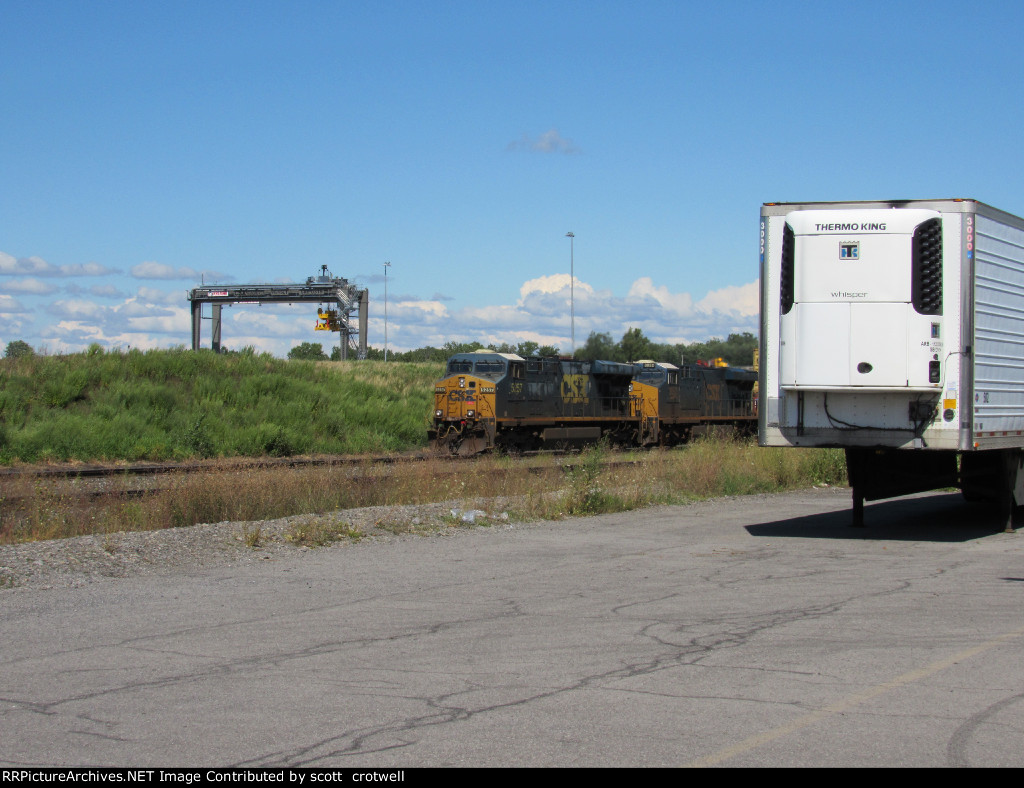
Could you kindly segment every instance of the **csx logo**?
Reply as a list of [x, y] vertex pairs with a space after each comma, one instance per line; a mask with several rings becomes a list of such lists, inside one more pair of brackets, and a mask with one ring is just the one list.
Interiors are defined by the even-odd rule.
[[587, 403], [587, 376], [566, 374], [563, 377], [561, 385], [561, 395], [564, 401], [574, 403]]
[[471, 390], [451, 390], [448, 394], [448, 399], [453, 402], [460, 401], [472, 402], [475, 401], [475, 392]]

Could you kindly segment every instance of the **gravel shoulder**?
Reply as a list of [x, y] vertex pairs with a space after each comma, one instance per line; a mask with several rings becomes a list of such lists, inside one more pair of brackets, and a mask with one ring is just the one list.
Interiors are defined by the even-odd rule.
[[[78, 587], [105, 579], [149, 575], [186, 574], [208, 568], [291, 557], [313, 550], [347, 549], [356, 544], [393, 542], [401, 539], [451, 536], [464, 529], [485, 526], [525, 528], [529, 523], [512, 521], [507, 513], [514, 502], [502, 497], [476, 502], [453, 501], [401, 506], [379, 506], [258, 521], [230, 521], [151, 531], [124, 532], [0, 546], [0, 593], [12, 590]], [[813, 488], [814, 497], [825, 496], [845, 500], [850, 496], [848, 488]], [[766, 500], [793, 493], [778, 493], [754, 496]], [[715, 507], [715, 499], [699, 505]]]
[[425, 535], [445, 535], [461, 528], [490, 524], [508, 524], [504, 500], [497, 499], [490, 501], [487, 510], [469, 509], [457, 501], [405, 506], [379, 506], [321, 514], [298, 515], [271, 520], [225, 522], [151, 531], [124, 532], [0, 546], [0, 589], [77, 587], [106, 578], [189, 572], [211, 567], [275, 559], [311, 550], [340, 549], [368, 540], [380, 542]]

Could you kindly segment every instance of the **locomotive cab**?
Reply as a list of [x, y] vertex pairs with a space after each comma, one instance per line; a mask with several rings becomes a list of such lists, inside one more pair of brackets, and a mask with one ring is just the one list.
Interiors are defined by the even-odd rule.
[[635, 363], [632, 389], [634, 411], [640, 422], [641, 445], [675, 445], [688, 439], [690, 431], [689, 421], [700, 416], [702, 388], [701, 381], [689, 374], [689, 367], [678, 367], [670, 363], [642, 360]]
[[519, 355], [498, 353], [491, 350], [457, 354], [448, 360], [445, 377], [435, 383], [435, 404], [432, 427], [428, 432], [428, 438], [435, 449], [446, 449], [453, 454], [471, 455], [493, 447], [495, 438], [496, 394], [498, 387], [510, 379], [521, 380], [524, 374], [524, 361]]

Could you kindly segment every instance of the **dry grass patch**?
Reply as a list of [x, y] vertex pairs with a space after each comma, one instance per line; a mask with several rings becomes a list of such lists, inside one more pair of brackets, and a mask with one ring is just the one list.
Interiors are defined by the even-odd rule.
[[[376, 527], [394, 533], [429, 533], [444, 527], [487, 524], [503, 511], [516, 520], [551, 519], [629, 510], [653, 504], [679, 503], [719, 496], [780, 491], [815, 484], [846, 484], [842, 451], [803, 449], [760, 449], [751, 442], [704, 439], [675, 450], [617, 453], [598, 446], [565, 459], [548, 456], [523, 459], [493, 456], [470, 462], [441, 458], [395, 465], [343, 464], [303, 468], [212, 468], [208, 473], [173, 476], [153, 481], [159, 488], [141, 496], [133, 487], [137, 478], [105, 478], [101, 494], [83, 498], [83, 482], [22, 477], [0, 481], [0, 544], [231, 521], [252, 522], [304, 515], [314, 518], [292, 526], [291, 543], [313, 545], [359, 537], [359, 533], [325, 516], [332, 512], [378, 506], [402, 506], [443, 502], [462, 511], [480, 509], [490, 516], [468, 524], [457, 517], [447, 524], [406, 514], [382, 516]], [[268, 538], [257, 526], [247, 526], [240, 539], [253, 548]]]
[[329, 516], [320, 517], [305, 517], [292, 522], [284, 536], [285, 541], [299, 546], [320, 547], [340, 540], [357, 541], [362, 538], [363, 534], [357, 527]]

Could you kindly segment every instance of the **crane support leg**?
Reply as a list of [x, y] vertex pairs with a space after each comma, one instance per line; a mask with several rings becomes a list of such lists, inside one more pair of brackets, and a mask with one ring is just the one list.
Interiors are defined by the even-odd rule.
[[201, 341], [202, 302], [194, 300], [191, 303], [192, 331], [192, 350], [199, 350]]
[[215, 353], [219, 353], [221, 349], [221, 326], [222, 306], [219, 302], [212, 304], [212, 348]]

